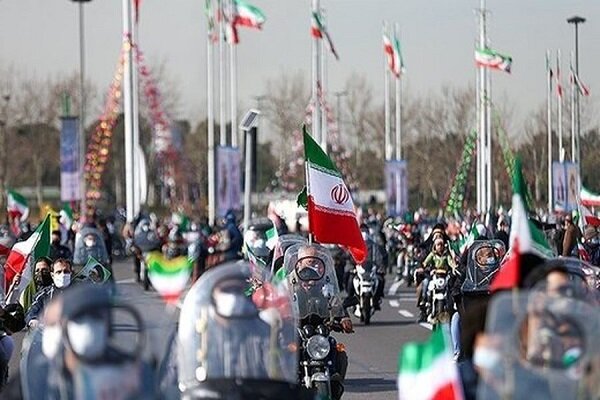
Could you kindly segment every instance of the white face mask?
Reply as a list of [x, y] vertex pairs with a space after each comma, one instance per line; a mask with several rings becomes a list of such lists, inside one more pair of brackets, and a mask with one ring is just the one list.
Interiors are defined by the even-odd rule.
[[485, 347], [476, 347], [473, 357], [473, 362], [475, 366], [492, 373], [497, 370], [501, 368], [501, 357], [499, 353], [495, 350]]
[[70, 273], [64, 273], [62, 274], [57, 274], [53, 276], [53, 281], [55, 285], [58, 288], [62, 288], [67, 287], [70, 285], [71, 279], [70, 281], [71, 275]]
[[84, 357], [93, 359], [99, 357], [104, 351], [107, 345], [108, 337], [107, 326], [105, 321], [95, 318], [85, 317], [75, 321], [68, 321], [66, 327], [70, 344], [75, 353]]
[[51, 325], [49, 326], [45, 326], [42, 335], [42, 352], [46, 358], [51, 359], [55, 357], [59, 350], [62, 339], [62, 331], [60, 325]]

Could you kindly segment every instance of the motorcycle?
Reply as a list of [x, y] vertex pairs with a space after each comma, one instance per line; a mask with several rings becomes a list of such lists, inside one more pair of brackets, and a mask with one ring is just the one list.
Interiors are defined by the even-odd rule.
[[437, 269], [432, 272], [427, 291], [427, 302], [426, 309], [428, 322], [433, 325], [436, 325], [440, 323], [445, 323], [449, 321], [450, 314], [448, 287], [449, 278], [447, 270], [441, 269]]
[[359, 304], [355, 307], [354, 314], [366, 325], [370, 325], [371, 318], [375, 311], [375, 295], [378, 288], [379, 282], [376, 269], [371, 264], [359, 265], [356, 266], [356, 273], [353, 278], [354, 293], [358, 296]]
[[316, 245], [296, 244], [287, 250], [284, 261], [284, 265], [287, 271], [287, 283], [293, 294], [292, 299], [299, 314], [299, 332], [301, 339], [299, 354], [299, 362], [300, 368], [299, 381], [305, 388], [313, 390], [320, 398], [339, 400], [344, 392], [343, 382], [345, 377], [347, 361], [344, 345], [331, 336], [331, 331], [342, 331], [338, 320], [346, 315], [344, 311], [345, 305], [341, 300], [332, 258], [326, 248]]
[[110, 257], [106, 248], [103, 235], [100, 230], [90, 227], [84, 227], [76, 234], [73, 256], [73, 265], [79, 269], [86, 265], [91, 256], [93, 258], [109, 271], [111, 275], [109, 279], [114, 280]]
[[409, 244], [406, 248], [406, 251], [398, 256], [398, 258], [402, 257], [402, 262], [398, 261], [398, 271], [401, 278], [405, 283], [407, 287], [411, 287], [416, 281], [415, 272], [419, 266], [419, 260], [417, 252], [417, 248], [413, 244]]

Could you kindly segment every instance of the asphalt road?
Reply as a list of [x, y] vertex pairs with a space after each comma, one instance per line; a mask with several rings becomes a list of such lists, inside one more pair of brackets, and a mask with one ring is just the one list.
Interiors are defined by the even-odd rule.
[[[388, 276], [388, 283], [382, 309], [374, 315], [370, 326], [364, 326], [354, 317], [355, 333], [350, 335], [336, 334], [338, 340], [346, 345], [349, 361], [344, 399], [364, 399], [366, 394], [372, 394], [371, 398], [384, 400], [397, 398], [396, 386], [398, 353], [402, 345], [407, 341], [424, 340], [428, 337], [431, 328], [426, 324], [416, 324], [417, 313], [414, 290], [391, 284], [392, 278]], [[127, 261], [114, 262], [113, 268], [119, 291], [123, 299], [136, 308], [140, 313], [145, 323], [147, 331], [146, 357], [160, 361], [163, 357], [168, 336], [174, 327], [178, 316], [177, 308], [167, 309], [155, 291], [145, 292], [141, 286], [133, 281], [131, 262]], [[15, 334], [15, 350], [10, 368], [14, 371], [18, 366], [23, 333]]]

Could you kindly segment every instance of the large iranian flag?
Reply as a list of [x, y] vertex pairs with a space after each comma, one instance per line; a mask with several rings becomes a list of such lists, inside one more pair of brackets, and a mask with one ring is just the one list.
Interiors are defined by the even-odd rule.
[[330, 35], [323, 22], [321, 14], [313, 11], [311, 15], [311, 34], [314, 38], [321, 39], [325, 38], [328, 46], [335, 58], [339, 61], [339, 56], [334, 46]]
[[497, 69], [502, 71], [510, 73], [512, 64], [512, 57], [501, 54], [491, 49], [487, 48], [481, 49], [475, 49], [475, 60], [477, 65], [483, 67], [488, 67], [493, 69]]
[[349, 191], [341, 175], [332, 161], [310, 135], [304, 125], [303, 130], [306, 163], [307, 183], [309, 230], [318, 242], [347, 246], [352, 256], [357, 263], [361, 263], [365, 260], [367, 251], [365, 243], [360, 232], [354, 209], [354, 205]]
[[5, 266], [5, 281], [9, 284], [13, 279], [17, 273], [22, 274], [25, 267], [30, 256], [34, 261], [40, 257], [48, 255], [50, 246], [50, 214], [48, 214], [32, 235], [27, 240], [16, 243], [12, 248], [8, 256]]
[[424, 343], [407, 343], [402, 349], [399, 359], [398, 391], [400, 400], [454, 400], [463, 399], [462, 389], [457, 368], [452, 358], [452, 353], [443, 329], [439, 328], [433, 331], [429, 340]]
[[242, 0], [234, 0], [235, 10], [234, 25], [238, 25], [252, 28], [261, 29], [266, 19], [262, 11], [258, 8]]
[[7, 197], [7, 209], [8, 213], [18, 218], [22, 221], [26, 220], [29, 214], [29, 209], [27, 201], [24, 196], [17, 192], [13, 190], [8, 190]]
[[185, 288], [190, 277], [192, 268], [192, 263], [187, 257], [183, 256], [168, 259], [159, 251], [149, 252], [146, 258], [149, 279], [155, 289], [167, 303], [175, 303]]

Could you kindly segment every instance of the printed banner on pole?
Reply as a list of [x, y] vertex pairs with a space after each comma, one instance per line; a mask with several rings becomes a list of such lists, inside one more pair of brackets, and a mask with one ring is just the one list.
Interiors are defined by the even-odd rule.
[[579, 179], [578, 178], [578, 164], [570, 162], [553, 162], [553, 181], [554, 209], [557, 211], [569, 212], [578, 208]]
[[393, 216], [403, 215], [408, 209], [408, 188], [407, 165], [405, 160], [392, 160], [390, 161], [386, 161], [385, 167], [386, 187], [386, 204], [388, 215]]
[[62, 117], [61, 122], [60, 151], [61, 171], [61, 201], [72, 201], [81, 199], [79, 176], [80, 171], [79, 164], [79, 149], [78, 126], [78, 117]]
[[236, 210], [240, 208], [241, 200], [241, 177], [240, 173], [241, 159], [241, 154], [238, 148], [218, 146], [216, 150], [217, 166], [216, 177], [217, 199], [217, 212], [219, 216], [224, 216], [231, 209]]

